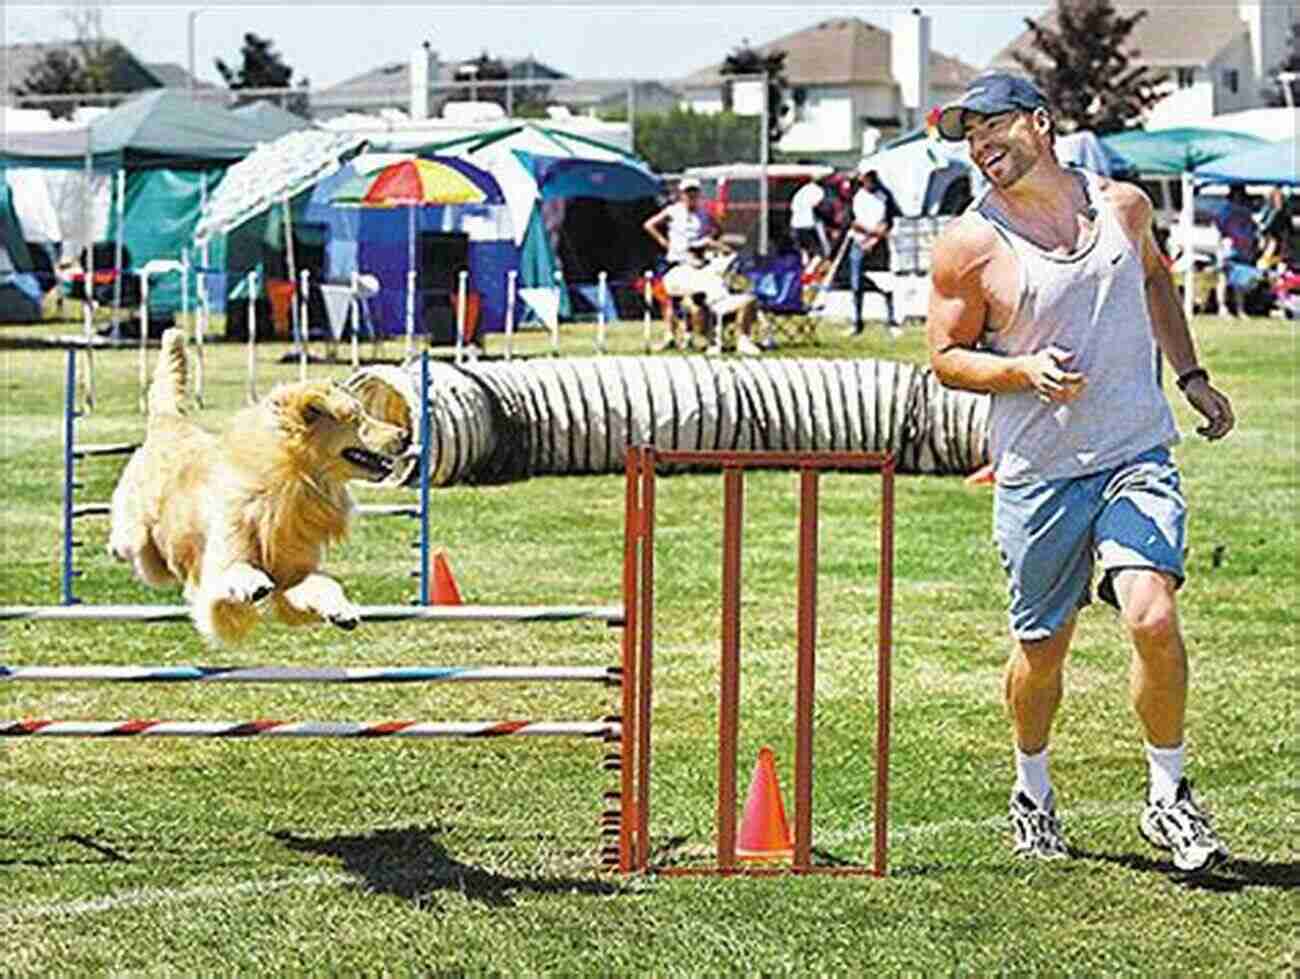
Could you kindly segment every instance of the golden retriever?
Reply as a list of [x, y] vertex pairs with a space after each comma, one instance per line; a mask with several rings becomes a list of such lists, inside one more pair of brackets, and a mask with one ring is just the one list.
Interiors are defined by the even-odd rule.
[[210, 434], [186, 416], [188, 365], [183, 332], [169, 329], [163, 336], [161, 354], [149, 392], [146, 439], [125, 468], [112, 497], [109, 551], [116, 559], [131, 562], [139, 579], [155, 587], [181, 581], [197, 629], [210, 640], [227, 645], [243, 639], [257, 623], [268, 598], [280, 620], [292, 624], [327, 621], [348, 630], [358, 625], [359, 612], [337, 581], [318, 571], [326, 545], [344, 538], [355, 505], [346, 487], [349, 480], [383, 481], [410, 446], [412, 429], [376, 420], [342, 387], [326, 380], [284, 384], [236, 416], [222, 436]]

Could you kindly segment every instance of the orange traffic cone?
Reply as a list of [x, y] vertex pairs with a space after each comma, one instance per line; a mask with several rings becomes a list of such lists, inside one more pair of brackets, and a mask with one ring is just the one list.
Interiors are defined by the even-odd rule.
[[994, 481], [994, 472], [992, 464], [988, 464], [967, 476], [965, 480], [966, 485], [971, 486], [992, 484]]
[[749, 789], [736, 847], [736, 856], [743, 860], [755, 861], [788, 859], [793, 857], [793, 845], [775, 769], [771, 748], [763, 747], [759, 753]]
[[439, 549], [433, 556], [433, 566], [429, 584], [432, 593], [427, 598], [426, 604], [443, 605], [463, 605], [461, 594], [444, 551]]

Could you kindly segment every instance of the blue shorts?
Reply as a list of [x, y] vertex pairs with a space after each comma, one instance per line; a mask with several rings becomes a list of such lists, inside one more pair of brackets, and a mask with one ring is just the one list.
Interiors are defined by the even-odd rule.
[[1186, 509], [1177, 469], [1167, 447], [1157, 447], [1114, 469], [1078, 477], [995, 487], [994, 534], [1009, 581], [1011, 632], [1022, 641], [1044, 640], [1059, 630], [1076, 610], [1090, 603], [1094, 564], [1100, 564], [1103, 576], [1098, 591], [1103, 600], [1118, 607], [1112, 578], [1121, 569], [1142, 568], [1169, 573], [1180, 586], [1183, 580]]

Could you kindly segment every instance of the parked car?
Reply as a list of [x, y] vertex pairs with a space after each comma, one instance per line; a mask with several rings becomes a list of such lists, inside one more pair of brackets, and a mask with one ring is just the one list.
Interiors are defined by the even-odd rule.
[[[760, 227], [761, 167], [757, 164], [739, 163], [688, 168], [683, 175], [699, 179], [701, 183], [701, 198], [707, 202], [722, 234], [741, 237], [750, 249], [757, 251]], [[789, 203], [795, 192], [809, 178], [820, 180], [834, 173], [833, 167], [817, 164], [798, 164], [778, 163], [767, 166], [768, 196], [768, 251], [773, 251], [789, 237]]]

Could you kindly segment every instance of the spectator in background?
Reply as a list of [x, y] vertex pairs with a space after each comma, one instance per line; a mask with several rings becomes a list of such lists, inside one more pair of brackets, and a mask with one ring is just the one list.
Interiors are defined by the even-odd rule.
[[1293, 232], [1291, 212], [1287, 200], [1280, 187], [1274, 187], [1269, 194], [1268, 202], [1259, 219], [1259, 228], [1261, 249], [1258, 264], [1262, 268], [1289, 264], [1290, 240]]
[[1240, 318], [1245, 316], [1244, 296], [1253, 279], [1257, 248], [1255, 223], [1248, 205], [1245, 190], [1241, 185], [1233, 185], [1229, 193], [1227, 204], [1216, 217], [1215, 224], [1220, 237], [1217, 259], [1216, 295], [1220, 315], [1229, 315], [1230, 304], [1234, 315]]
[[[656, 277], [662, 280], [677, 266], [685, 264], [695, 267], [703, 265], [702, 250], [716, 243], [714, 239], [715, 226], [707, 207], [700, 202], [700, 181], [687, 176], [678, 183], [679, 200], [662, 209], [644, 222], [643, 229], [666, 251], [656, 267]], [[665, 337], [658, 349], [667, 349], [675, 342], [680, 349], [685, 349], [690, 342], [683, 330], [683, 321], [688, 312], [678, 299], [673, 299], [664, 309]], [[695, 333], [703, 333], [703, 312], [698, 307], [689, 311]]]
[[819, 182], [810, 176], [795, 193], [790, 202], [791, 230], [801, 257], [801, 264], [805, 271], [829, 253], [829, 243], [821, 215], [827, 192]]
[[848, 335], [855, 336], [863, 332], [862, 300], [867, 291], [884, 295], [888, 330], [892, 336], [899, 334], [895, 317], [892, 292], [881, 289], [868, 273], [889, 270], [888, 237], [897, 208], [892, 195], [881, 183], [874, 169], [859, 165], [859, 186], [853, 198], [850, 234], [850, 276], [853, 293], [854, 324]]

